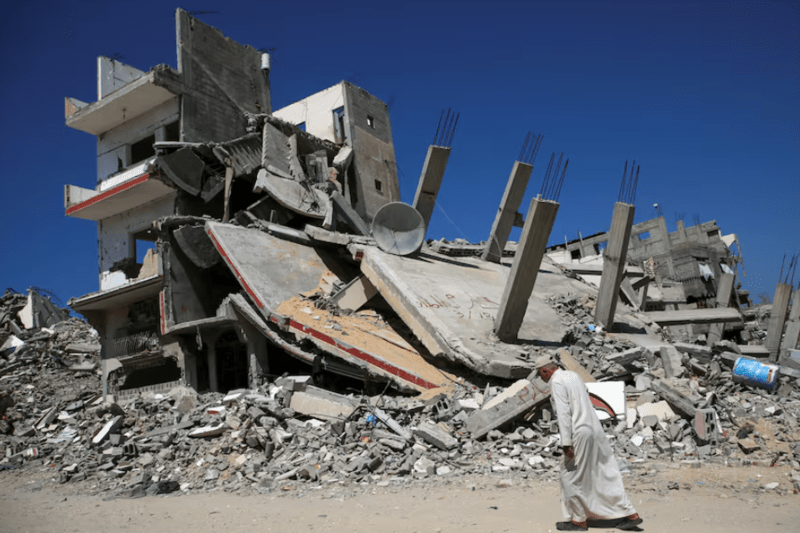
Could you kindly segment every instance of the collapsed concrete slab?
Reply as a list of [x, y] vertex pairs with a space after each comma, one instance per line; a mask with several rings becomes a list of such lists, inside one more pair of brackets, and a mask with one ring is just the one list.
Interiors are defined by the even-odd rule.
[[314, 387], [308, 386], [304, 392], [300, 391], [292, 393], [289, 407], [298, 413], [320, 419], [332, 421], [347, 419], [353, 413], [357, 406], [357, 402], [353, 399], [343, 395], [337, 394]]
[[456, 260], [434, 253], [423, 253], [415, 257], [403, 257], [384, 253], [374, 247], [362, 247], [362, 271], [399, 316], [433, 355], [440, 355], [484, 374], [506, 378], [525, 377], [530, 371], [530, 364], [520, 358], [526, 351], [525, 346], [558, 346], [567, 331], [558, 315], [545, 301], [549, 295], [562, 292], [577, 294], [591, 293], [592, 289], [577, 281], [566, 278], [558, 268], [546, 262], [542, 264], [539, 280], [527, 305], [517, 344], [504, 343], [498, 340], [492, 330], [508, 274], [508, 266], [484, 261], [471, 257], [463, 257]]
[[737, 323], [742, 321], [741, 313], [735, 308], [709, 308], [707, 309], [693, 309], [673, 311], [659, 311], [647, 313], [647, 316], [654, 322], [662, 326], [669, 326], [689, 324]]
[[[285, 340], [278, 339], [278, 329], [290, 333], [297, 341], [308, 340], [324, 351], [375, 376], [391, 380], [402, 389], [420, 392], [446, 386], [457, 381], [429, 363], [410, 345], [387, 324], [380, 325], [354, 317], [336, 316], [327, 311], [315, 308], [296, 295], [315, 290], [324, 274], [330, 273], [322, 258], [314, 248], [274, 237], [261, 231], [208, 221], [206, 228], [220, 254], [265, 320], [277, 326], [258, 328], [272, 340], [285, 345]], [[304, 350], [292, 349], [291, 353], [298, 355], [307, 362], [313, 362], [316, 356]]]
[[549, 388], [544, 390], [529, 380], [523, 379], [513, 384], [502, 393], [486, 404], [483, 409], [474, 411], [465, 422], [464, 426], [474, 439], [480, 439], [490, 431], [516, 418], [542, 404], [549, 399]]

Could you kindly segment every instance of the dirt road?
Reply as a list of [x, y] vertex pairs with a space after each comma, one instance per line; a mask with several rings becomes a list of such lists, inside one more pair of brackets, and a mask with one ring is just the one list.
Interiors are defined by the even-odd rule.
[[[36, 476], [15, 472], [0, 472], [0, 531], [5, 532], [188, 532], [298, 532], [302, 531], [379, 533], [401, 532], [517, 532], [534, 533], [555, 531], [554, 523], [561, 519], [558, 482], [538, 479], [514, 479], [492, 475], [433, 480], [382, 481], [365, 485], [355, 483], [291, 484], [277, 486], [270, 493], [244, 496], [218, 492], [145, 497], [136, 499], [108, 499], [108, 495], [87, 495], [74, 492], [92, 490], [89, 482], [82, 487], [54, 484], [43, 474]], [[744, 468], [663, 470], [651, 476], [626, 478], [629, 495], [645, 521], [643, 530], [655, 532], [796, 532], [800, 523], [799, 497], [786, 490], [788, 469]], [[762, 485], [778, 480], [784, 490], [765, 490]], [[590, 531], [616, 531], [608, 528], [594, 528]]]

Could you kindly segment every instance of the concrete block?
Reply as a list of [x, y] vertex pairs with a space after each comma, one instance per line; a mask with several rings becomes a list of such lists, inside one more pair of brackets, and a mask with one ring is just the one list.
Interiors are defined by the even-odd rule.
[[344, 396], [336, 394], [313, 387], [308, 387], [306, 392], [293, 392], [289, 407], [297, 413], [326, 420], [334, 421], [348, 418], [353, 412], [356, 406], [353, 400]]
[[93, 445], [97, 445], [99, 444], [108, 437], [110, 433], [115, 432], [121, 427], [123, 420], [123, 416], [116, 416], [106, 423], [102, 429], [96, 434], [92, 440]]
[[672, 346], [681, 353], [684, 353], [696, 358], [703, 363], [709, 363], [713, 354], [711, 347], [694, 344], [684, 343], [674, 343]]
[[305, 376], [298, 375], [296, 376], [292, 376], [280, 377], [275, 381], [275, 385], [289, 391], [298, 392], [304, 392], [311, 382], [311, 375]]
[[720, 428], [716, 412], [714, 409], [698, 409], [695, 416], [694, 423], [694, 429], [698, 438], [704, 441], [715, 441], [722, 435]]
[[429, 475], [434, 475], [436, 470], [436, 464], [431, 460], [423, 456], [418, 459], [413, 465], [414, 471], [422, 474]]
[[402, 437], [407, 441], [410, 441], [412, 438], [411, 434], [396, 421], [381, 409], [375, 408], [373, 412], [376, 417], [382, 422], [388, 426], [393, 431]]
[[637, 409], [639, 416], [643, 418], [651, 415], [657, 417], [658, 422], [665, 422], [675, 416], [675, 414], [666, 401], [660, 401], [653, 403], [646, 403], [638, 406]]
[[69, 343], [65, 348], [66, 351], [70, 353], [99, 353], [101, 346], [99, 343]]
[[642, 347], [636, 347], [617, 353], [613, 353], [605, 357], [610, 362], [624, 366], [628, 365], [635, 361], [639, 361], [644, 358], [644, 353], [646, 349]]
[[442, 430], [437, 426], [429, 422], [423, 422], [414, 430], [414, 434], [427, 443], [431, 444], [443, 450], [449, 450], [458, 446], [458, 441], [453, 437]]
[[539, 389], [531, 382], [527, 380], [519, 380], [486, 404], [483, 409], [473, 412], [463, 425], [471, 434], [473, 438], [480, 438], [495, 428], [521, 415], [547, 400], [549, 396], [549, 389], [545, 391]]
[[37, 430], [41, 430], [53, 422], [58, 414], [57, 407], [52, 407], [42, 415], [38, 421], [33, 425]]
[[680, 377], [686, 369], [682, 365], [682, 359], [678, 350], [671, 346], [662, 346], [659, 351], [661, 359], [665, 372], [665, 377], [669, 378], [674, 377]]

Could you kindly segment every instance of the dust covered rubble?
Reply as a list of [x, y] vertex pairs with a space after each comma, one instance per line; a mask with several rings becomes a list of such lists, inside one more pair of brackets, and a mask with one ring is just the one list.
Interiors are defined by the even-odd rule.
[[[560, 460], [557, 427], [548, 402], [474, 439], [465, 428], [471, 415], [517, 383], [459, 386], [451, 396], [440, 395], [426, 400], [387, 393], [375, 396], [345, 395], [317, 388], [309, 376], [281, 377], [252, 390], [200, 394], [181, 386], [163, 394], [146, 393], [121, 403], [102, 402], [97, 365], [98, 336], [85, 322], [72, 318], [49, 327], [20, 332], [24, 344], [3, 351], [0, 385], [6, 393], [0, 440], [0, 475], [25, 475], [39, 471], [82, 492], [128, 497], [167, 493], [223, 490], [242, 493], [330, 487], [388, 486], [397, 484], [455, 480], [465, 476], [491, 474], [506, 484], [519, 480], [555, 480]], [[787, 377], [775, 394], [734, 382], [722, 356], [732, 347], [675, 344], [670, 354], [656, 354], [587, 325], [586, 303], [564, 305], [566, 319], [576, 320], [568, 343], [569, 353], [599, 380], [625, 380], [626, 413], [604, 423], [629, 487], [650, 489], [652, 473], [667, 468], [689, 468], [706, 463], [731, 466], [792, 464], [794, 472], [777, 490], [797, 492], [800, 472], [797, 419], [800, 409], [797, 383]], [[665, 378], [664, 360], [668, 358], [674, 376]], [[698, 423], [697, 412], [714, 414]], [[559, 357], [563, 349], [543, 351]], [[677, 486], [663, 485], [656, 490], [671, 490]], [[4, 299], [19, 305], [18, 297]]]

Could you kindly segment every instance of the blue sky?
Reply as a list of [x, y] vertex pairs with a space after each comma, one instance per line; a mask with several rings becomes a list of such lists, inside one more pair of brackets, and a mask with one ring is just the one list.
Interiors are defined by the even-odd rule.
[[[625, 160], [635, 159], [642, 168], [638, 190], [636, 222], [655, 217], [654, 202], [661, 206], [671, 232], [681, 213], [686, 222], [716, 220], [723, 232], [739, 234], [748, 276], [742, 280], [753, 296], [775, 290], [783, 255], [800, 251], [800, 2], [681, 2], [657, 1], [583, 2], [565, 0], [550, 2], [398, 2], [389, 7], [379, 2], [220, 2], [183, 4], [188, 11], [217, 11], [199, 17], [235, 40], [259, 48], [275, 48], [271, 76], [273, 108], [277, 109], [346, 78], [389, 103], [403, 201], [412, 202], [421, 167], [442, 108], [451, 108], [461, 113], [448, 168], [427, 237], [480, 241], [487, 237], [508, 176], [528, 130], [545, 136], [523, 206], [538, 192], [551, 151], [571, 158], [551, 243], [608, 230]], [[96, 174], [95, 137], [64, 126], [64, 96], [96, 101], [96, 56], [117, 54], [122, 61], [145, 71], [158, 63], [176, 64], [173, 5], [146, 0], [135, 2], [21, 2], [7, 5], [0, 27], [0, 66], [5, 77], [0, 89], [4, 104], [2, 144], [4, 199], [0, 213], [0, 285], [22, 291], [33, 285], [51, 289], [63, 300], [97, 290], [96, 223], [63, 216], [63, 184], [94, 188]]]

